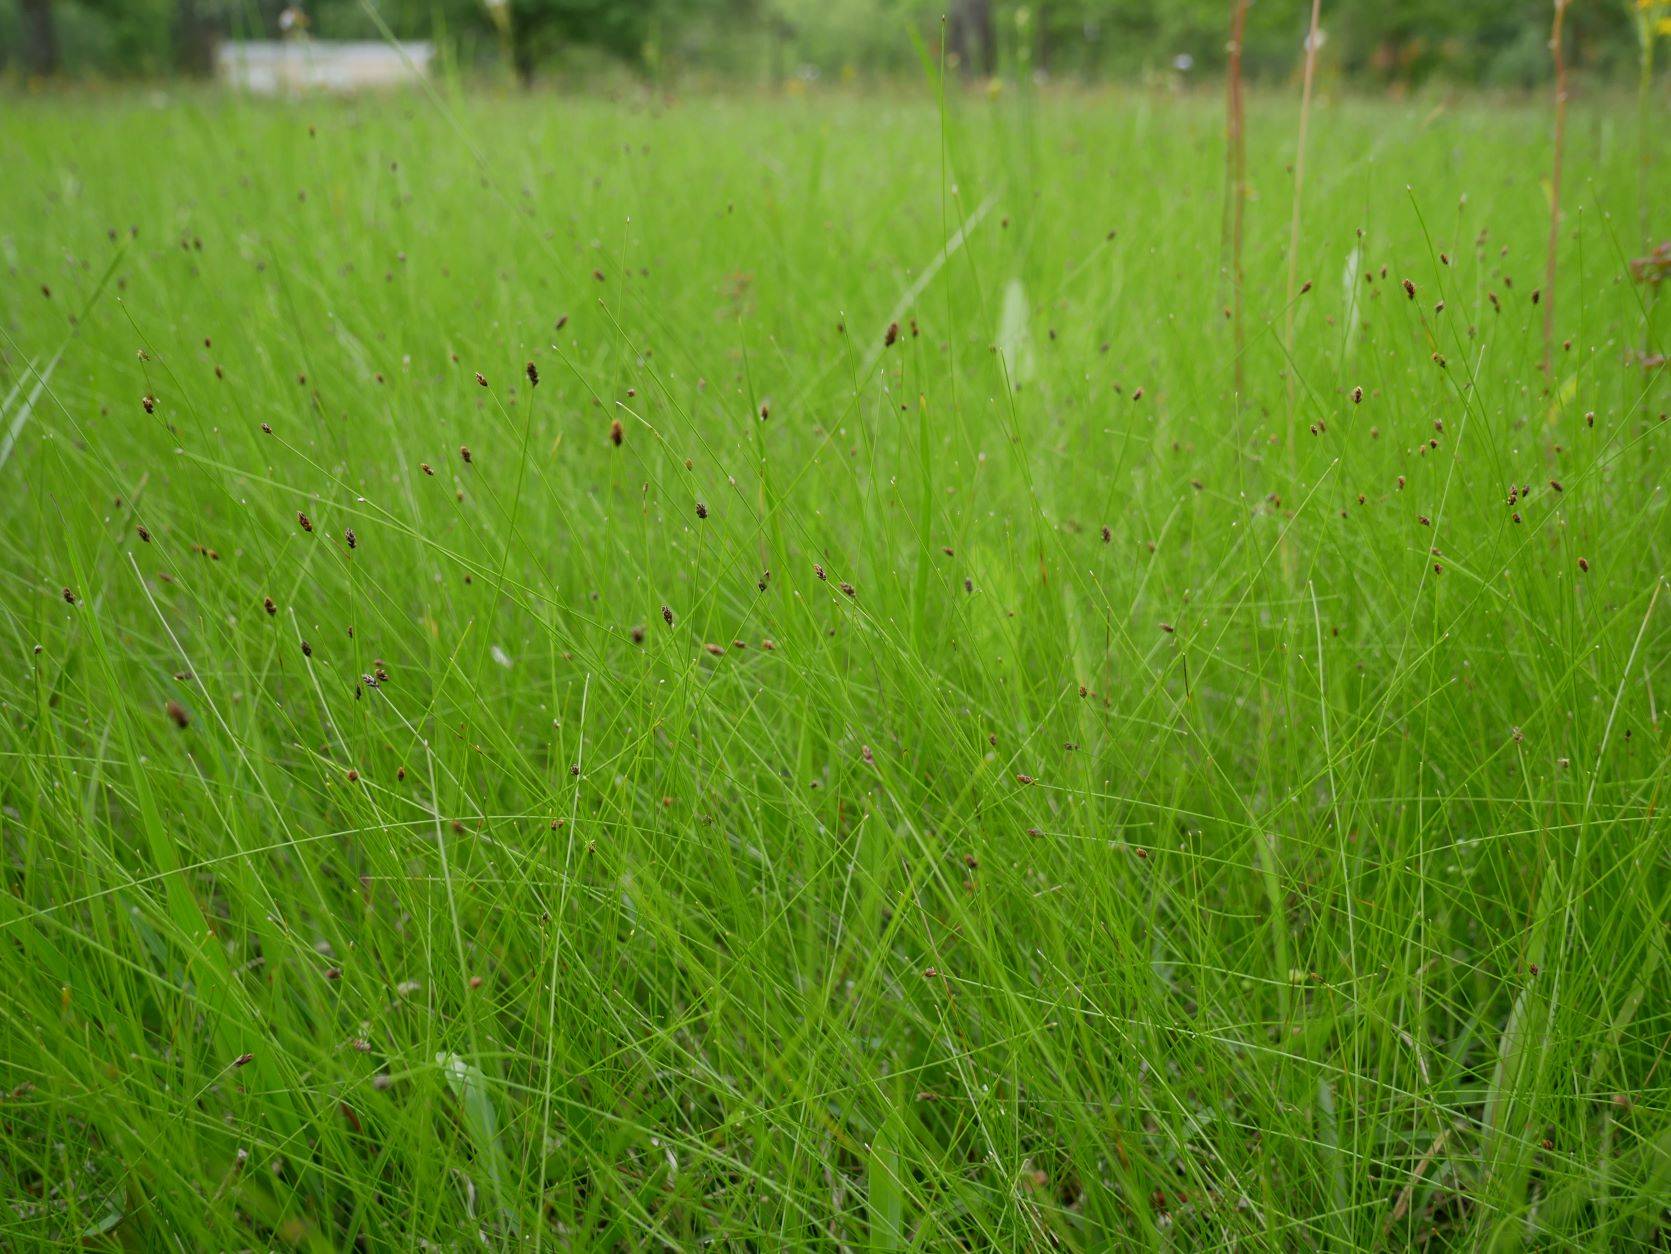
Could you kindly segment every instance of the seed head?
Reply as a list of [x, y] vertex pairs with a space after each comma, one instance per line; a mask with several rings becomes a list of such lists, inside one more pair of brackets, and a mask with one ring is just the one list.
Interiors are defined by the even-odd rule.
[[313, 523], [307, 514], [302, 511], [298, 511], [297, 516], [297, 522], [302, 531], [310, 534], [313, 530]]
[[1361, 404], [1363, 397], [1363, 390], [1361, 386], [1355, 386], [1351, 395], [1354, 404]]
[[1407, 296], [1410, 300], [1414, 300], [1416, 295], [1416, 288], [1412, 281], [1408, 279], [1404, 279], [1402, 284]]
[[464, 464], [472, 464], [473, 460], [473, 454], [467, 445], [460, 444], [459, 449], [459, 454]]
[[900, 328], [898, 322], [891, 322], [886, 330], [884, 337], [884, 347], [890, 347], [897, 342], [900, 334]]
[[153, 414], [158, 400], [152, 394], [145, 394], [141, 400], [142, 407], [147, 414]]
[[609, 435], [611, 442], [618, 447], [622, 445], [624, 438], [624, 428], [620, 420], [617, 418], [612, 420]]
[[165, 708], [168, 716], [178, 728], [183, 729], [189, 726], [191, 720], [188, 712], [178, 701], [171, 699], [166, 704]]
[[706, 519], [708, 516], [708, 508], [704, 502], [698, 500], [695, 505], [695, 510], [696, 516], [700, 519]]
[[344, 539], [347, 546], [351, 551], [357, 547], [357, 535], [353, 528], [345, 528]]
[[526, 364], [525, 371], [526, 375], [529, 381], [530, 387], [537, 387], [539, 380], [539, 376], [536, 364], [532, 360]]
[[136, 525], [136, 532], [140, 540], [149, 544], [151, 537], [149, 530], [142, 524]]
[[669, 626], [674, 625], [674, 614], [670, 606], [664, 603], [661, 608], [661, 613], [665, 623]]
[[276, 615], [277, 606], [274, 600], [270, 595], [263, 598], [263, 607], [266, 613], [270, 616]]
[[480, 387], [486, 388], [488, 385], [487, 381], [482, 373], [478, 371], [474, 376], [476, 381]]

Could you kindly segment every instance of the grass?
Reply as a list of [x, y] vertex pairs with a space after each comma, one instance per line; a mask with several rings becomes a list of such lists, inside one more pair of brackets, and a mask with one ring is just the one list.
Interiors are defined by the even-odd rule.
[[[1671, 632], [1665, 370], [1666, 314], [1626, 272], [1637, 253], [1637, 139], [1628, 107], [1573, 105], [1553, 376], [1539, 370], [1551, 120], [1539, 103], [1320, 100], [1311, 122], [1291, 360], [1282, 341], [1296, 100], [1249, 99], [1245, 390], [1234, 394], [1219, 95], [1042, 92], [1015, 99], [841, 96], [643, 101], [443, 96], [252, 105], [210, 95], [10, 98], [0, 121], [3, 363], [0, 672], [0, 1245], [628, 1248], [1662, 1248], [1671, 1230], [1667, 817]], [[1652, 204], [1671, 204], [1665, 162], [1646, 178]]]

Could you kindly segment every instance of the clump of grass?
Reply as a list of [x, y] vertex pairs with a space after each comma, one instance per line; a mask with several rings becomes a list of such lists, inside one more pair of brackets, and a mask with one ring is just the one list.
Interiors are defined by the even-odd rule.
[[[954, 128], [925, 99], [813, 91], [800, 100], [399, 99], [153, 103], [119, 93], [6, 101], [0, 211], [13, 281], [0, 288], [0, 578], [0, 980], [0, 1246], [410, 1247], [1353, 1247], [1664, 1244], [1668, 666], [1665, 379], [1616, 347], [1645, 341], [1644, 309], [1606, 220], [1636, 196], [1630, 134], [1592, 126], [1564, 159], [1602, 212], [1573, 217], [1562, 319], [1576, 331], [1567, 383], [1539, 401], [1540, 317], [1523, 280], [1549, 225], [1523, 174], [1550, 155], [1547, 109], [1339, 100], [1312, 125], [1300, 273], [1322, 277], [1289, 344], [1275, 318], [1294, 238], [1282, 185], [1297, 102], [1254, 95], [1230, 205], [1245, 218], [1246, 342], [1224, 353], [1215, 100], [1037, 89], [1033, 176], [1017, 185], [1007, 99], [961, 98]], [[995, 351], [1006, 319], [1027, 330], [1025, 380]], [[1312, 433], [1275, 457], [1287, 422]]]

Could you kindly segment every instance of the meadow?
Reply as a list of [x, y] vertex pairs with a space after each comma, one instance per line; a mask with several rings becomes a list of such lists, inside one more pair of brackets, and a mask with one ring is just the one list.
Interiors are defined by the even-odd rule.
[[1317, 100], [1294, 220], [1297, 98], [1249, 99], [1242, 347], [1237, 350], [1221, 95], [1129, 90], [972, 93], [916, 90], [603, 99], [459, 92], [255, 103], [199, 91], [13, 94], [0, 111], [0, 639], [0, 1246], [113, 1248], [1651, 1249], [1671, 1240], [1671, 898], [1664, 788], [1671, 777], [1667, 314], [1645, 254], [1671, 230], [1671, 164], [1628, 102], [1576, 99], [1568, 122], [1555, 286], [1547, 287], [1552, 140], [1546, 99]]

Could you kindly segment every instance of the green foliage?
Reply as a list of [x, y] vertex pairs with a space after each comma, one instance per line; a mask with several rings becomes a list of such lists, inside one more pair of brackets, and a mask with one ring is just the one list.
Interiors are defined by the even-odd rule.
[[[992, 44], [1024, 49], [1029, 67], [1059, 76], [1165, 75], [1178, 57], [1187, 57], [1196, 77], [1222, 68], [1227, 30], [1226, 0], [1042, 0], [1028, 4], [964, 0], [949, 6], [918, 0], [512, 0], [500, 11], [481, 0], [379, 0], [376, 13], [398, 36], [418, 39], [442, 32], [473, 60], [505, 55], [526, 78], [548, 63], [583, 72], [608, 60], [641, 70], [708, 69], [747, 76], [911, 74], [916, 70], [911, 33], [937, 49], [942, 16], [982, 26]], [[1416, 83], [1432, 78], [1518, 87], [1548, 79], [1548, 0], [1414, 0], [1331, 0], [1323, 6], [1324, 61], [1331, 71], [1378, 83]], [[53, 0], [69, 72], [121, 76], [157, 74], [184, 63], [182, 15], [199, 11], [208, 27], [225, 37], [274, 36], [283, 0]], [[1636, 63], [1638, 43], [1634, 13], [1628, 3], [1574, 5], [1568, 20], [1574, 66], [1582, 73], [1624, 76]], [[1294, 1], [1252, 5], [1248, 18], [1246, 72], [1255, 77], [1288, 76], [1299, 63], [1310, 6]], [[380, 28], [361, 0], [316, 0], [307, 6], [315, 34], [329, 38], [376, 38]], [[15, 46], [20, 0], [0, 0], [0, 52]]]

